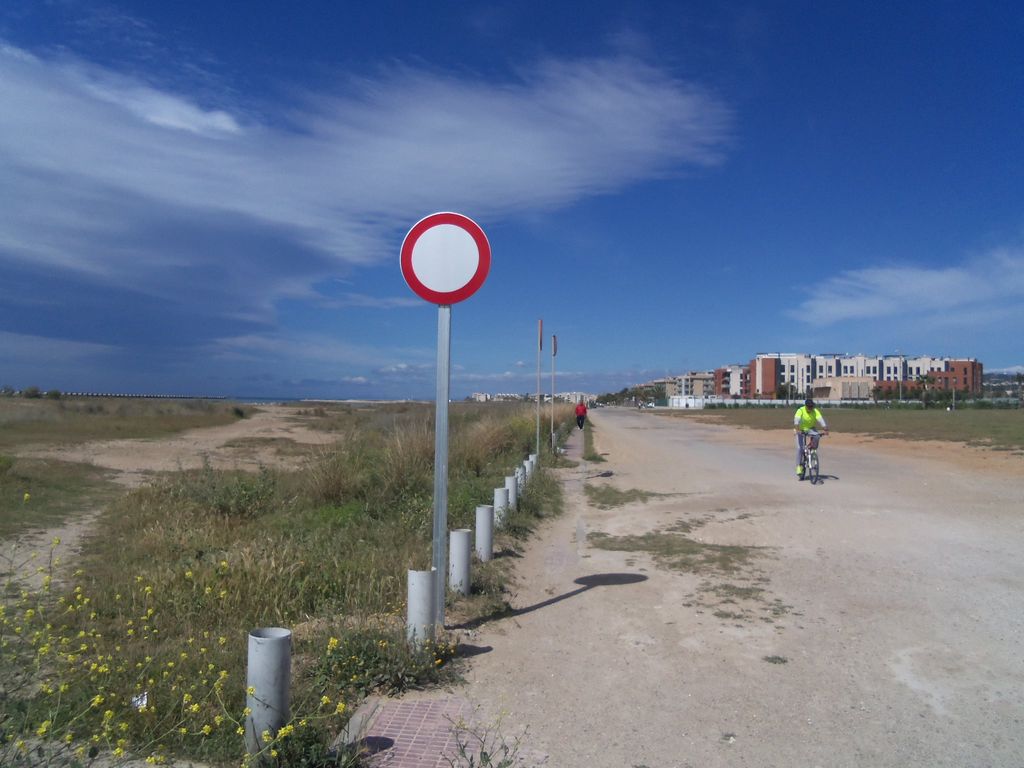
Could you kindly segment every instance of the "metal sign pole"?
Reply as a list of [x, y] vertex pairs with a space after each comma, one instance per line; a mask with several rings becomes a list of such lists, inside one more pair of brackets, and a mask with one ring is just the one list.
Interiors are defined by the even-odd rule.
[[555, 359], [557, 352], [557, 336], [553, 334], [552, 339], [551, 381], [551, 402], [550, 417], [551, 421], [550, 434], [550, 447], [553, 453], [555, 449], [555, 432], [554, 428], [555, 398]]
[[447, 571], [446, 557], [447, 543], [448, 449], [448, 420], [450, 381], [451, 305], [438, 305], [438, 324], [437, 369], [435, 435], [434, 517], [433, 524], [433, 567], [435, 571], [435, 613], [437, 631], [443, 631], [444, 624]]
[[543, 321], [539, 318], [538, 323], [537, 371], [536, 410], [536, 453], [538, 460], [541, 454], [540, 445], [541, 421], [541, 356], [543, 341]]

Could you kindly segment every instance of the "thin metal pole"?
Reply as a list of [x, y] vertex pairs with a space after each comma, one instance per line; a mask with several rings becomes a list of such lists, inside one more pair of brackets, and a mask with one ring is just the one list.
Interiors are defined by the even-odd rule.
[[433, 539], [433, 566], [435, 570], [435, 624], [438, 632], [444, 629], [447, 543], [448, 446], [448, 420], [450, 380], [451, 305], [439, 305], [438, 310], [437, 382], [435, 432], [434, 514]]
[[555, 369], [556, 347], [555, 337], [553, 334], [552, 339], [551, 378], [551, 398], [550, 421], [551, 421], [549, 442], [552, 452], [554, 452], [555, 446], [554, 414], [555, 410]]
[[541, 412], [541, 356], [543, 333], [543, 321], [539, 318], [538, 326], [537, 365], [536, 413], [536, 447], [537, 455], [540, 455]]

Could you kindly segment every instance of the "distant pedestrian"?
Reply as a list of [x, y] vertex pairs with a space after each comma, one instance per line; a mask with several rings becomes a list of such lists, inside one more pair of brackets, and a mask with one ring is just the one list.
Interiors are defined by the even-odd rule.
[[587, 413], [587, 408], [582, 399], [577, 404], [575, 411], [576, 419], [578, 427], [580, 430], [584, 429], [584, 425]]

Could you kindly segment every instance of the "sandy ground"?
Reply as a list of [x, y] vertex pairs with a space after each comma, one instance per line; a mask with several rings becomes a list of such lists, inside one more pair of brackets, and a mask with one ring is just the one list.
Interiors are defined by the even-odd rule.
[[293, 418], [294, 408], [270, 404], [258, 406], [250, 416], [227, 425], [190, 430], [170, 437], [98, 441], [74, 445], [30, 447], [18, 452], [21, 457], [48, 458], [85, 463], [112, 470], [117, 481], [129, 487], [138, 487], [158, 473], [200, 468], [207, 462], [212, 468], [256, 471], [261, 467], [296, 467], [302, 460], [301, 455], [278, 452], [277, 445], [283, 441], [312, 445], [324, 445], [337, 440], [337, 435], [309, 428]]
[[[907, 444], [834, 435], [821, 448], [824, 483], [796, 482], [791, 433], [734, 429], [612, 408], [592, 413], [598, 449], [608, 460], [565, 471], [568, 512], [541, 531], [518, 562], [517, 615], [482, 626], [467, 640], [481, 652], [469, 663], [466, 686], [459, 692], [512, 736], [527, 729], [525, 754], [559, 768], [766, 766], [1024, 766], [1024, 459], [951, 446]], [[596, 532], [620, 536], [663, 530], [681, 521], [694, 525], [688, 536], [701, 544], [758, 546], [753, 560], [734, 573], [666, 568], [647, 553], [598, 549], [587, 538]], [[667, 494], [603, 511], [589, 504], [582, 491], [586, 483]]]

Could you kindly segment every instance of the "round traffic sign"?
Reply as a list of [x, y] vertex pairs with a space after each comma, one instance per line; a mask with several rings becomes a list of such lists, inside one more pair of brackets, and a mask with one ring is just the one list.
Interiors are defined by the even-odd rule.
[[454, 304], [467, 298], [477, 291], [484, 282], [489, 272], [491, 257], [490, 247], [482, 228], [469, 218], [457, 213], [442, 212], [430, 215], [416, 223], [405, 237], [401, 250], [401, 268], [403, 276], [412, 290], [424, 300], [441, 305]]

